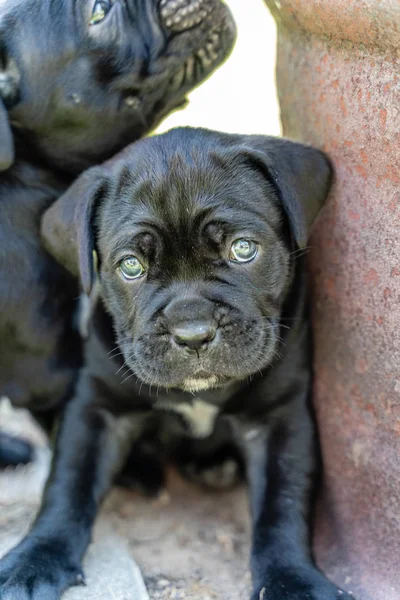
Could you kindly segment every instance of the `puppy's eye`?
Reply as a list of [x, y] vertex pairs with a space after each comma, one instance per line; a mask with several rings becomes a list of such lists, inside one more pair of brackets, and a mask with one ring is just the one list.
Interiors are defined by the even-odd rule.
[[89, 25], [96, 25], [102, 22], [107, 16], [112, 7], [112, 4], [110, 0], [96, 0], [93, 8], [92, 15], [90, 20]]
[[252, 261], [256, 257], [258, 253], [258, 247], [256, 243], [250, 240], [246, 239], [238, 239], [233, 242], [231, 248], [229, 257], [231, 261], [235, 262], [239, 262], [243, 263]]
[[141, 262], [133, 255], [127, 257], [121, 261], [118, 268], [122, 274], [125, 279], [130, 280], [136, 279], [140, 277], [145, 273], [145, 269]]

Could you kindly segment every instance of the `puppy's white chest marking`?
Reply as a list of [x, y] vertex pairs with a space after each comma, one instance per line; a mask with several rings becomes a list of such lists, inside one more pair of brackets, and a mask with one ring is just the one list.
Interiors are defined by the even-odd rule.
[[219, 412], [219, 408], [203, 401], [199, 399], [195, 399], [192, 403], [183, 403], [177, 404], [163, 400], [157, 401], [153, 407], [156, 409], [177, 413], [183, 417], [189, 428], [191, 433], [194, 437], [201, 438], [209, 436], [212, 432], [214, 428], [215, 420]]

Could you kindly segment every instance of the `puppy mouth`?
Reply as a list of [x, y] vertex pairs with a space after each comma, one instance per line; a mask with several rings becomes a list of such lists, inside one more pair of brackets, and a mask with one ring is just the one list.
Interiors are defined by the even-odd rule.
[[[191, 46], [192, 52], [171, 79], [170, 84], [171, 91], [175, 91], [193, 87], [199, 83], [227, 58], [233, 47], [236, 37], [236, 27], [232, 16], [227, 6], [219, 0], [161, 0], [159, 7], [160, 20], [167, 32], [173, 36], [186, 36], [186, 44]], [[194, 36], [195, 30], [199, 30], [198, 36]], [[192, 39], [189, 45], [189, 35]]]
[[187, 351], [179, 350], [167, 335], [141, 334], [137, 339], [125, 338], [125, 342], [120, 345], [125, 360], [125, 364], [136, 377], [144, 383], [150, 386], [154, 385], [168, 389], [179, 389], [186, 392], [195, 393], [217, 388], [223, 388], [235, 381], [240, 381], [259, 373], [267, 366], [271, 364], [277, 354], [277, 341], [276, 334], [269, 330], [257, 332], [243, 359], [238, 356], [239, 352], [246, 344], [245, 338], [240, 344], [236, 339], [237, 344], [234, 348], [230, 347], [230, 340], [226, 339], [200, 354]]
[[162, 21], [166, 28], [172, 32], [179, 33], [193, 28], [199, 25], [215, 11], [215, 7], [220, 4], [220, 0], [161, 0], [159, 4], [160, 16]]
[[[127, 338], [124, 344], [121, 344], [122, 352], [125, 358], [125, 363], [138, 379], [148, 385], [160, 385], [168, 389], [176, 389], [192, 393], [223, 387], [229, 384], [234, 378], [227, 375], [217, 374], [201, 369], [201, 367], [192, 369], [178, 375], [169, 380], [159, 379], [159, 373], [156, 375], [150, 367], [149, 363], [143, 365], [141, 361], [134, 360], [134, 353], [132, 351], [131, 341]], [[128, 351], [127, 344], [130, 348]]]

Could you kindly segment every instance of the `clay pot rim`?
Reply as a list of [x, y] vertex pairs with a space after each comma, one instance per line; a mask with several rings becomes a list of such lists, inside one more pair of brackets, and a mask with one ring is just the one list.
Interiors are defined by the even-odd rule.
[[333, 0], [265, 0], [265, 1], [278, 24], [297, 31], [323, 37], [336, 44], [346, 42], [375, 51], [387, 54], [393, 58], [400, 58], [400, 3], [396, 0], [387, 0], [383, 2], [379, 0]]

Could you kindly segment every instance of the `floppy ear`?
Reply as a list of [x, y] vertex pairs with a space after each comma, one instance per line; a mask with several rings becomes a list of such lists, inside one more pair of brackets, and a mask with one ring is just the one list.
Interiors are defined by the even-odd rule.
[[327, 157], [323, 152], [312, 147], [284, 139], [264, 136], [245, 136], [244, 150], [264, 173], [270, 182], [274, 185], [289, 221], [293, 234], [298, 246], [302, 248], [306, 246], [310, 227], [326, 200], [332, 180], [333, 170]]
[[10, 168], [14, 161], [14, 145], [12, 133], [8, 118], [8, 114], [0, 94], [0, 172], [4, 171]]
[[80, 275], [84, 291], [89, 294], [92, 288], [95, 271], [95, 237], [93, 227], [93, 222], [97, 203], [105, 191], [106, 183], [106, 174], [104, 169], [100, 167], [94, 167], [83, 174], [74, 183], [43, 215], [41, 226], [41, 233], [45, 248], [62, 264], [75, 275]]

